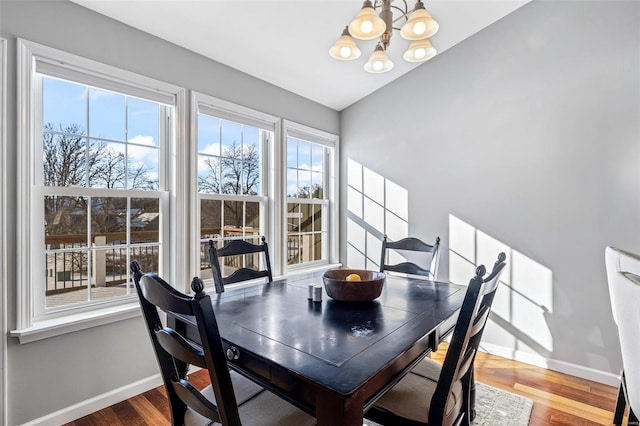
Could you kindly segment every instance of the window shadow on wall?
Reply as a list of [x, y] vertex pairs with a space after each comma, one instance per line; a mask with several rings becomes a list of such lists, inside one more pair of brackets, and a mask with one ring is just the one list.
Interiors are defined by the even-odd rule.
[[409, 223], [408, 214], [408, 190], [352, 159], [348, 158], [347, 184], [347, 266], [353, 268], [375, 270], [379, 268], [382, 245], [382, 240], [385, 234], [392, 240], [397, 240], [408, 236]]
[[495, 297], [489, 322], [483, 336], [483, 341], [493, 343], [512, 350], [512, 354], [522, 351], [539, 354], [545, 358], [550, 356], [553, 350], [553, 337], [547, 323], [552, 314], [553, 300], [553, 274], [549, 268], [530, 258], [459, 218], [449, 214], [449, 276], [452, 283], [466, 284], [474, 272], [477, 265], [483, 264], [490, 270], [497, 258], [498, 252], [504, 252], [507, 257], [507, 266], [501, 277], [500, 284]]

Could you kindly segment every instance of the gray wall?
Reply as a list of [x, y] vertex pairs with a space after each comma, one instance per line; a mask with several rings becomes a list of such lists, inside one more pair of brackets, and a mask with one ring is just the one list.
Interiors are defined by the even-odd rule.
[[[335, 111], [166, 42], [126, 26], [66, 1], [2, 1], [0, 5], [0, 35], [8, 39], [7, 160], [8, 183], [7, 205], [16, 205], [16, 92], [16, 36], [187, 88], [192, 89], [326, 131], [336, 133], [339, 129], [339, 114]], [[157, 374], [158, 370], [141, 317], [23, 345], [11, 337], [8, 342], [8, 424], [15, 425], [34, 419], [152, 375]], [[15, 266], [16, 234], [8, 236], [8, 304], [1, 309], [8, 309], [9, 329], [15, 328], [16, 309]], [[10, 209], [7, 213], [8, 229], [13, 233], [16, 228], [16, 212]]]
[[[534, 1], [342, 112], [341, 144], [342, 168], [342, 229], [347, 229], [341, 248], [349, 264], [372, 266], [379, 258], [379, 240], [388, 225], [391, 233], [401, 234], [404, 219], [407, 233], [432, 241], [439, 235], [444, 240], [439, 278], [468, 283], [475, 263], [493, 264], [498, 250], [506, 250], [510, 264], [494, 307], [494, 321], [482, 342], [506, 347], [514, 354], [546, 358], [568, 363], [616, 374], [621, 366], [616, 330], [612, 320], [604, 266], [604, 247], [609, 244], [640, 253], [640, 3], [633, 1]], [[387, 200], [380, 189], [387, 183]], [[397, 223], [390, 227], [389, 217]]]

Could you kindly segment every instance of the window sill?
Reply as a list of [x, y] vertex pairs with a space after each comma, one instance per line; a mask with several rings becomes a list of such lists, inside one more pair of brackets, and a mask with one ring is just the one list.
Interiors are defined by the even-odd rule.
[[95, 327], [140, 316], [141, 314], [139, 303], [136, 302], [108, 308], [100, 309], [62, 317], [35, 322], [31, 327], [10, 331], [9, 336], [19, 338], [20, 345], [44, 339]]

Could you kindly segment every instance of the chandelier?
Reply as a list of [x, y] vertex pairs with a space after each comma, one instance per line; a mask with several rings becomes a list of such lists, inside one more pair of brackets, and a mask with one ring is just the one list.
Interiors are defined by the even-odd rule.
[[365, 0], [361, 9], [356, 17], [343, 31], [341, 36], [331, 48], [329, 54], [334, 58], [340, 60], [353, 60], [360, 57], [361, 52], [353, 38], [368, 40], [380, 38], [375, 49], [364, 66], [365, 71], [372, 73], [383, 73], [392, 69], [394, 65], [387, 55], [387, 51], [394, 29], [399, 30], [402, 37], [411, 42], [403, 57], [408, 62], [423, 62], [435, 56], [437, 51], [431, 44], [428, 38], [432, 36], [438, 31], [439, 25], [425, 9], [421, 0], [416, 1], [414, 9], [409, 11], [406, 0], [374, 0], [374, 4], [369, 0]]

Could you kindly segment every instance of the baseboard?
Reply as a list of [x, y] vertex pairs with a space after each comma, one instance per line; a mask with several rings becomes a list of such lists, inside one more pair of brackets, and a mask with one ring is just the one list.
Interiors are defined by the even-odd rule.
[[23, 426], [34, 426], [36, 425], [49, 426], [53, 424], [59, 425], [67, 423], [110, 406], [117, 403], [162, 385], [162, 379], [160, 373], [102, 394], [47, 415], [23, 424]]
[[620, 379], [619, 375], [594, 369], [563, 361], [546, 358], [542, 356], [497, 345], [484, 342], [480, 344], [480, 350], [494, 355], [544, 368], [611, 386], [618, 387], [620, 383]]

